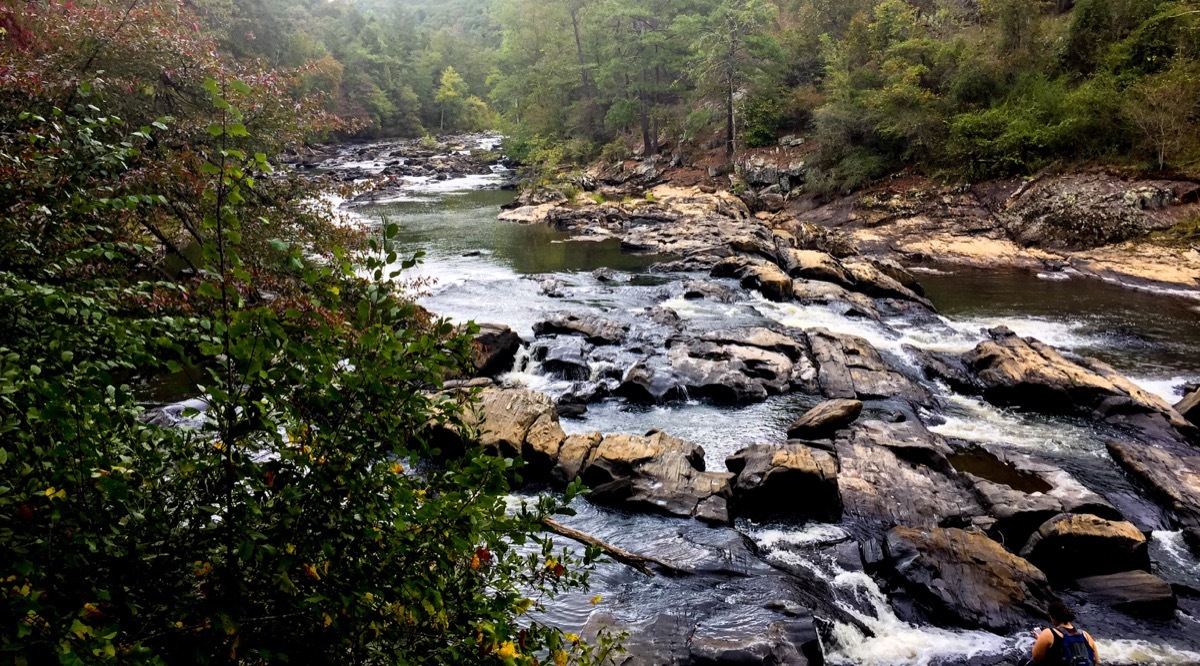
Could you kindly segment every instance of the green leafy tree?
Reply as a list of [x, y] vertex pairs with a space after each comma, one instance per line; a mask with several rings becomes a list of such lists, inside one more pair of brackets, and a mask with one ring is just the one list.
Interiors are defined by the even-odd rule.
[[773, 39], [763, 33], [763, 29], [774, 16], [774, 7], [763, 0], [722, 0], [707, 15], [700, 18], [683, 16], [677, 24], [678, 29], [687, 34], [692, 34], [697, 76], [700, 85], [719, 91], [724, 109], [726, 157], [731, 157], [735, 149], [735, 97], [742, 85], [750, 78], [763, 72], [769, 55], [779, 48]]
[[468, 88], [466, 82], [453, 67], [447, 67], [442, 74], [435, 99], [440, 111], [439, 128], [445, 130], [448, 116], [452, 128], [458, 127], [467, 107], [468, 97]]

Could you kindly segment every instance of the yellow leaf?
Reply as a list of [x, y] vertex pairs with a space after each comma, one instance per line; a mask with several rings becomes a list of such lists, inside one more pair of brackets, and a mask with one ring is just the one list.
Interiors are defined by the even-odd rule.
[[558, 650], [553, 653], [553, 659], [556, 666], [567, 666], [569, 658], [567, 652], [562, 650]]
[[325, 613], [323, 617], [323, 621], [324, 627], [328, 627], [332, 624], [333, 620], [329, 614]]
[[602, 601], [602, 597], [601, 595], [597, 595], [591, 599], [590, 602], [592, 605], [598, 604]]
[[502, 643], [497, 652], [497, 656], [502, 659], [511, 659], [516, 657], [518, 653], [515, 644], [511, 641], [506, 641]]

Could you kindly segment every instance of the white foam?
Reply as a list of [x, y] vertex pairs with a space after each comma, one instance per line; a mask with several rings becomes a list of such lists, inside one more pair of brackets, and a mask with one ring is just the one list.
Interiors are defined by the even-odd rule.
[[1038, 279], [1050, 281], [1065, 281], [1070, 280], [1072, 276], [1064, 272], [1056, 272], [1050, 273], [1040, 272], [1035, 274]]
[[775, 550], [782, 544], [801, 547], [837, 541], [847, 538], [848, 534], [841, 528], [835, 525], [825, 524], [814, 524], [800, 530], [766, 529], [754, 530], [752, 536], [759, 546], [768, 550]]
[[835, 526], [815, 524], [796, 531], [769, 529], [750, 532], [750, 536], [767, 552], [768, 559], [812, 571], [818, 577], [829, 580], [837, 593], [831, 601], [871, 630], [873, 637], [867, 637], [856, 627], [848, 623], [835, 623], [832, 632], [832, 645], [827, 645], [826, 663], [861, 666], [926, 665], [937, 663], [956, 663], [979, 655], [998, 654], [1033, 642], [1031, 637], [1008, 638], [981, 631], [962, 631], [918, 626], [905, 622], [896, 616], [886, 596], [873, 578], [863, 572], [847, 571], [831, 561], [819, 564], [807, 555], [791, 550], [779, 550], [780, 545], [806, 546], [831, 541], [845, 536], [845, 532]]
[[1094, 452], [1103, 450], [1102, 444], [1085, 428], [1061, 422], [1049, 422], [1033, 417], [1001, 409], [979, 399], [946, 391], [946, 398], [949, 408], [944, 416], [945, 423], [928, 428], [933, 432], [948, 438], [984, 443], [999, 443], [1039, 451], [1059, 451]]
[[1170, 556], [1178, 564], [1191, 569], [1195, 561], [1183, 539], [1183, 533], [1179, 531], [1156, 530], [1151, 533], [1151, 540], [1161, 548], [1161, 552]]
[[1175, 404], [1185, 396], [1179, 388], [1183, 385], [1198, 379], [1195, 377], [1176, 376], [1171, 378], [1151, 377], [1139, 377], [1129, 376], [1128, 379], [1147, 391], [1161, 397], [1169, 404]]
[[1200, 665], [1200, 653], [1181, 649], [1166, 645], [1155, 644], [1145, 640], [1109, 640], [1098, 638], [1096, 642], [1097, 652], [1103, 663], [1139, 664], [1158, 665]]

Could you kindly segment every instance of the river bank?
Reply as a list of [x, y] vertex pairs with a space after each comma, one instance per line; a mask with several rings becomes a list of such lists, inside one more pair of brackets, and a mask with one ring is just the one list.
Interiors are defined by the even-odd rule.
[[1200, 299], [1200, 247], [1182, 240], [1200, 219], [1200, 184], [1191, 181], [1156, 179], [1098, 169], [1042, 173], [1032, 178], [982, 182], [971, 185], [941, 183], [922, 176], [898, 175], [848, 195], [813, 195], [802, 188], [808, 173], [804, 144], [758, 149], [740, 156], [732, 173], [705, 155], [688, 165], [680, 156], [594, 166], [573, 184], [590, 193], [566, 203], [551, 192], [534, 196], [568, 206], [587, 205], [597, 198], [620, 201], [639, 198], [659, 185], [734, 193], [751, 211], [771, 214], [772, 226], [818, 233], [830, 241], [825, 248], [837, 256], [860, 255], [912, 264], [932, 261], [981, 268], [1017, 268], [1046, 274], [1051, 279], [1091, 277], [1136, 289], [1182, 294]]
[[[542, 619], [585, 634], [607, 625], [629, 631], [630, 663], [1014, 664], [1049, 597], [1063, 596], [1080, 607], [1083, 624], [1100, 637], [1105, 663], [1192, 663], [1200, 659], [1197, 560], [1184, 541], [1194, 517], [1194, 489], [1179, 472], [1192, 463], [1194, 429], [1172, 405], [1200, 370], [1186, 353], [1173, 352], [1166, 338], [1198, 335], [1184, 323], [1159, 333], [1130, 318], [1121, 337], [1089, 333], [1081, 309], [1065, 300], [1058, 312], [1002, 311], [950, 269], [837, 251], [844, 232], [797, 222], [787, 211], [755, 210], [740, 197], [705, 186], [653, 185], [638, 197], [597, 181], [587, 201], [510, 208], [498, 222], [502, 174], [434, 180], [398, 176], [388, 192], [364, 196], [349, 208], [359, 223], [398, 222], [406, 245], [430, 253], [420, 275], [438, 279], [419, 301], [434, 312], [508, 326], [499, 364], [482, 363], [492, 377], [478, 416], [490, 446], [526, 459], [533, 492], [579, 475], [595, 490], [569, 524], [633, 551], [666, 560], [687, 574], [649, 578], [615, 563], [597, 571], [589, 597], [557, 599]], [[1009, 285], [1016, 293], [1063, 283], [1034, 277]], [[1142, 311], [1164, 301], [1131, 292]], [[1063, 566], [1064, 550], [1087, 566]], [[1112, 368], [1084, 356], [1103, 355]]]

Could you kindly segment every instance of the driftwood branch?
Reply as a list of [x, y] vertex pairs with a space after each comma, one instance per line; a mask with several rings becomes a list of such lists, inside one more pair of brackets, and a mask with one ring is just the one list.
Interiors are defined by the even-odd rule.
[[671, 575], [680, 575], [688, 572], [656, 558], [635, 554], [608, 543], [581, 531], [565, 526], [550, 518], [544, 518], [543, 525], [548, 531], [583, 544], [597, 547], [613, 559], [634, 568], [648, 576], [653, 576], [654, 572], [650, 569], [649, 565], [654, 565], [663, 569]]

